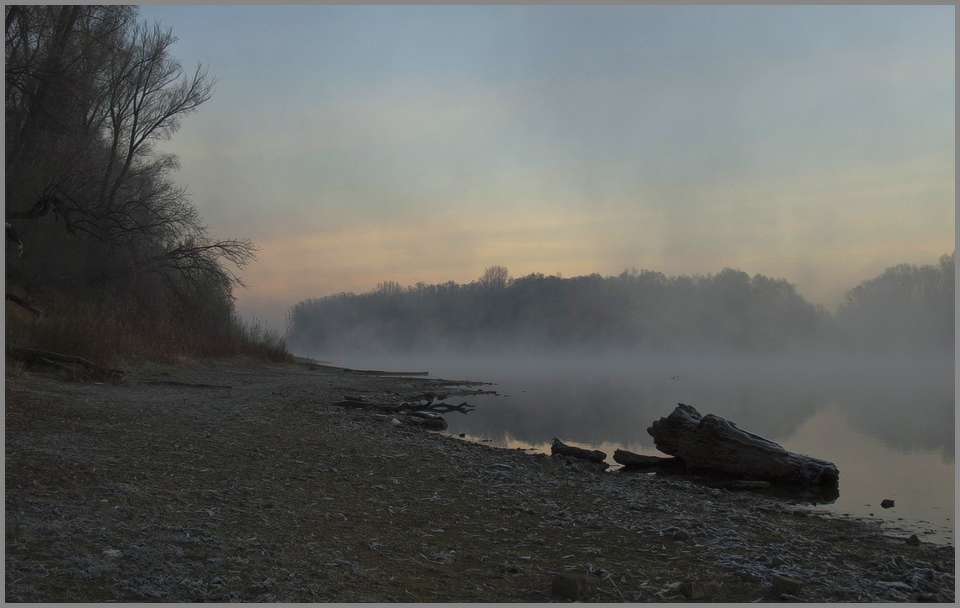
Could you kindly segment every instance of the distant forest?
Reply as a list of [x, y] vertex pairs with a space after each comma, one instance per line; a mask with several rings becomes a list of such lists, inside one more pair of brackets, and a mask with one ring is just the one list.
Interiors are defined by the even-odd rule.
[[955, 252], [941, 257], [937, 265], [898, 265], [848, 291], [835, 313], [805, 300], [788, 281], [729, 269], [705, 276], [667, 276], [660, 272], [628, 270], [617, 276], [592, 275], [569, 278], [536, 274], [511, 279], [505, 266], [490, 266], [476, 282], [405, 286], [389, 281], [378, 284], [374, 290], [360, 294], [346, 293], [301, 301], [288, 311], [287, 343], [293, 348], [313, 353], [353, 351], [409, 351], [417, 349], [558, 348], [642, 347], [660, 351], [681, 351], [693, 348], [745, 353], [818, 348], [903, 352], [932, 351], [953, 353], [955, 326], [954, 302]]

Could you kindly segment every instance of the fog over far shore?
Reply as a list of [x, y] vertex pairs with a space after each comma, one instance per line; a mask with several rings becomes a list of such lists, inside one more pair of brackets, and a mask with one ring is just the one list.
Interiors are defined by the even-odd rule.
[[514, 279], [504, 266], [490, 266], [478, 280], [467, 284], [448, 283], [405, 287], [390, 280], [363, 294], [346, 293], [298, 302], [288, 313], [287, 343], [295, 350], [318, 353], [342, 351], [397, 353], [436, 349], [488, 350], [639, 348], [664, 352], [719, 351], [739, 354], [789, 352], [840, 352], [953, 353], [955, 342], [955, 255], [943, 254], [935, 265], [899, 264], [849, 290], [835, 313], [806, 301], [788, 281], [728, 269], [706, 276], [669, 276], [656, 272], [631, 270], [615, 277], [587, 276], [567, 278], [534, 274]]

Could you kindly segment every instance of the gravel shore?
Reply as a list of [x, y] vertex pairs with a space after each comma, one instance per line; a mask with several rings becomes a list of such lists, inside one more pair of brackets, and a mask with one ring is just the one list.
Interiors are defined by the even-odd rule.
[[575, 461], [471, 443], [408, 424], [393, 414], [330, 405], [350, 394], [374, 402], [413, 400], [427, 392], [446, 393], [451, 404], [464, 401], [457, 386], [425, 377], [400, 378], [348, 373], [306, 364], [212, 361], [130, 368], [120, 384], [82, 383], [56, 372], [7, 370], [5, 390], [6, 440], [6, 601], [546, 602], [551, 601], [780, 601], [853, 602], [955, 601], [955, 548], [888, 535], [875, 523], [817, 513], [751, 493], [703, 487], [682, 478], [620, 472], [601, 473]]

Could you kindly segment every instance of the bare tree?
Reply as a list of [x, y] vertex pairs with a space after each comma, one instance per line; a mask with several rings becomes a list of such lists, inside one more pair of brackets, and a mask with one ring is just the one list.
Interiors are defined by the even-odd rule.
[[111, 56], [108, 75], [109, 80], [103, 93], [110, 99], [106, 120], [107, 137], [110, 147], [99, 197], [104, 204], [111, 207], [126, 184], [137, 162], [149, 165], [151, 160], [165, 166], [170, 160], [154, 154], [150, 144], [157, 140], [169, 138], [179, 128], [182, 117], [193, 112], [211, 96], [214, 83], [199, 65], [191, 76], [184, 75], [181, 64], [169, 55], [168, 49], [176, 40], [170, 30], [163, 31], [158, 24], [151, 28], [144, 24], [136, 24], [125, 45]]
[[[49, 214], [62, 221], [66, 233], [102, 242], [109, 259], [129, 258], [122, 268], [139, 274], [148, 269], [177, 273], [186, 281], [209, 281], [226, 289], [240, 283], [236, 274], [223, 268], [224, 261], [241, 268], [255, 259], [256, 248], [247, 239], [212, 240], [183, 189], [174, 184], [171, 176], [178, 166], [176, 157], [159, 153], [154, 144], [175, 134], [184, 118], [210, 99], [215, 82], [201, 65], [187, 73], [169, 51], [176, 39], [170, 30], [136, 21], [135, 6], [6, 6], [6, 219], [15, 223], [38, 221]], [[76, 250], [78, 243], [50, 238], [51, 223], [32, 231], [19, 231], [40, 246], [28, 247], [36, 261], [42, 250], [58, 249], [61, 258]]]
[[497, 265], [486, 268], [480, 279], [480, 283], [485, 287], [491, 289], [501, 289], [507, 286], [509, 278], [508, 268], [500, 265]]

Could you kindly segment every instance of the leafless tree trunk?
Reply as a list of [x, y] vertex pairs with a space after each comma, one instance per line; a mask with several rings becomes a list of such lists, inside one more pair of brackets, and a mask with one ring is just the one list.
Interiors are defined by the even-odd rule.
[[[183, 189], [174, 185], [170, 176], [179, 163], [175, 157], [158, 153], [153, 144], [176, 133], [182, 119], [210, 99], [215, 82], [201, 65], [189, 73], [168, 53], [175, 39], [170, 30], [137, 22], [135, 7], [71, 6], [6, 6], [6, 196], [6, 218], [16, 225], [54, 213], [70, 234], [87, 236], [133, 258], [127, 268], [146, 269], [177, 275], [182, 282], [214, 285], [228, 292], [241, 281], [223, 262], [242, 268], [255, 259], [256, 248], [247, 239], [211, 240]], [[42, 247], [33, 247], [35, 256], [51, 244], [48, 238]]]

